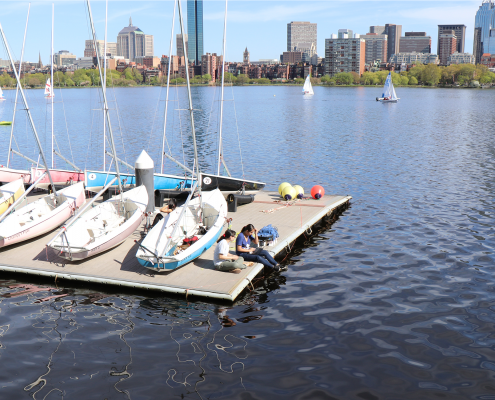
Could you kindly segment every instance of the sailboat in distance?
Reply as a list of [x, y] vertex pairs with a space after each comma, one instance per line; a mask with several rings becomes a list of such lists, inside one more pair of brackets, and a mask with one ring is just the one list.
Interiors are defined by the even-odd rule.
[[396, 94], [393, 84], [392, 79], [391, 73], [390, 71], [385, 81], [384, 90], [381, 98], [376, 97], [376, 101], [380, 101], [383, 103], [396, 103], [399, 99]]
[[311, 83], [310, 76], [310, 74], [309, 73], [306, 79], [302, 90], [304, 96], [305, 95], [313, 95], [314, 93]]
[[0, 86], [0, 101], [6, 100], [5, 98], [2, 90]]
[[51, 85], [50, 78], [48, 78], [46, 82], [44, 94], [45, 98], [50, 98], [54, 97], [54, 94], [53, 89]]

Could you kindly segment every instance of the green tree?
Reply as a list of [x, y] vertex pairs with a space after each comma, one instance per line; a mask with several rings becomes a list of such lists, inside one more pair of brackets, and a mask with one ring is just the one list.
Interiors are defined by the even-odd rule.
[[409, 80], [410, 80], [408, 76], [404, 75], [403, 75], [401, 76], [400, 77], [400, 85], [407, 85], [409, 84]]
[[441, 73], [441, 72], [438, 66], [430, 63], [425, 66], [424, 67], [421, 76], [421, 81], [426, 84], [430, 86], [434, 86], [440, 81]]
[[247, 75], [243, 74], [239, 74], [237, 77], [236, 84], [239, 85], [244, 85], [249, 83], [249, 79]]
[[53, 82], [54, 80], [54, 86], [63, 86], [65, 83], [65, 77], [63, 72], [59, 71], [58, 71], [54, 73], [54, 77]]
[[271, 83], [269, 79], [267, 78], [260, 78], [256, 80], [258, 84], [269, 84]]
[[353, 82], [353, 78], [352, 74], [343, 72], [342, 72], [335, 75], [335, 80], [337, 84], [342, 85], [351, 85]]
[[27, 86], [33, 87], [40, 86], [41, 84], [41, 82], [37, 77], [33, 76], [29, 76], [27, 79]]
[[206, 74], [202, 76], [202, 82], [204, 83], [208, 83], [212, 80], [212, 76], [210, 74]]
[[75, 84], [73, 80], [69, 77], [66, 77], [65, 79], [65, 83], [67, 87], [73, 87]]
[[300, 85], [304, 83], [305, 81], [305, 79], [301, 78], [297, 78], [293, 81], [297, 84]]
[[412, 76], [409, 79], [409, 85], [418, 85], [418, 81], [416, 77]]

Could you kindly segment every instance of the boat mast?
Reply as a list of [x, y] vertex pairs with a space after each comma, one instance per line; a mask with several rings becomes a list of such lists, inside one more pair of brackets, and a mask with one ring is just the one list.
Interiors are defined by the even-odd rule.
[[43, 160], [49, 179], [54, 195], [57, 196], [57, 192], [50, 173], [40, 141], [36, 130], [26, 98], [20, 82], [20, 76], [17, 72], [8, 44], [8, 43], [2, 26], [0, 22], [0, 32], [13, 69], [20, 92], [22, 97], [26, 112], [27, 112], [30, 124], [38, 146], [40, 154]]
[[[16, 112], [16, 108], [18, 97], [19, 89], [19, 85], [17, 85], [16, 90], [16, 95], [14, 105], [13, 117], [8, 151], [7, 168], [9, 168], [10, 160], [10, 156], [14, 129]], [[22, 49], [20, 58], [19, 71], [19, 76], [21, 73], [22, 63], [23, 59], [25, 44], [27, 32], [30, 10], [31, 3], [29, 3], [25, 29]]]
[[[164, 119], [163, 136], [162, 143], [161, 166], [161, 173], [163, 174], [164, 161], [165, 149], [166, 129], [167, 119], [168, 108], [169, 94], [170, 76], [171, 68], [171, 59], [173, 48], [173, 41], [174, 29], [176, 9], [177, 4], [174, 1], [174, 7], [172, 24], [169, 55], [168, 65], [167, 86], [166, 93], [165, 112]], [[184, 48], [184, 52], [186, 51]]]
[[[103, 77], [101, 69], [100, 57], [97, 44], [95, 31], [93, 21], [91, 9], [90, 4], [90, 0], [87, 0], [87, 4], [90, 21], [91, 30], [92, 30], [93, 41], [95, 49], [98, 66], [100, 81], [103, 85]], [[108, 105], [106, 95], [106, 91], [102, 90], [103, 94], [104, 108], [107, 124], [108, 122], [108, 129], [109, 133], [113, 156], [115, 160], [117, 160], [117, 156], [115, 146], [111, 123], [108, 111]], [[119, 190], [122, 194], [122, 183], [120, 178], [119, 163], [116, 161], [115, 166], [118, 179]]]
[[[108, 0], [106, 0], [105, 19], [105, 25], [104, 48], [104, 80], [102, 84], [103, 86], [103, 90], [106, 94], [106, 90], [107, 56], [107, 29], [108, 7]], [[105, 116], [104, 114], [103, 123], [104, 123], [103, 128], [103, 134], [104, 132], [103, 139], [103, 171], [106, 171], [106, 123]], [[105, 113], [105, 109], [104, 112]]]
[[51, 85], [50, 89], [51, 105], [51, 151], [52, 149], [51, 156], [51, 168], [54, 169], [54, 156], [55, 158], [54, 149], [54, 111], [53, 109], [54, 101], [53, 97], [54, 93], [54, 75], [53, 77], [54, 72], [53, 68], [54, 56], [53, 51], [54, 53], [54, 48], [53, 44], [54, 38], [54, 3], [52, 3], [52, 21], [51, 44]]
[[222, 157], [222, 134], [223, 116], [224, 94], [224, 87], [225, 65], [225, 60], [226, 38], [227, 16], [227, 0], [225, 2], [224, 30], [223, 41], [222, 73], [221, 90], [220, 118], [219, 136], [218, 151], [218, 163], [217, 175], [220, 175], [220, 169]]
[[[197, 151], [197, 147], [195, 129], [194, 121], [193, 108], [190, 87], [188, 60], [186, 49], [184, 28], [182, 15], [181, 0], [177, 0], [178, 4], [179, 16], [183, 47], [184, 51], [185, 65], [185, 69], [187, 85], [189, 106], [190, 117], [192, 133], [194, 152], [194, 160], [196, 165], [197, 175], [196, 174], [198, 181], [200, 178], [199, 167], [199, 163]], [[202, 187], [199, 184], [198, 187]]]

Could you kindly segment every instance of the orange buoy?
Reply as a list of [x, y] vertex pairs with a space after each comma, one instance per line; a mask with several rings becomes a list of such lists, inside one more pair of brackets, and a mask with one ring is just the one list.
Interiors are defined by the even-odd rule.
[[324, 196], [324, 194], [325, 192], [323, 187], [318, 185], [316, 185], [312, 187], [311, 192], [311, 196], [315, 199], [319, 199]]

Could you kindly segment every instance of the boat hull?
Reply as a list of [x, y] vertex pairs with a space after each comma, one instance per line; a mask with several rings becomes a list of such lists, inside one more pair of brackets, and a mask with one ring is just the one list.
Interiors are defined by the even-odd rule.
[[[50, 174], [53, 181], [54, 185], [61, 186], [68, 186], [74, 183], [84, 182], [84, 172], [80, 172], [65, 170], [54, 169], [50, 169]], [[45, 172], [45, 169], [39, 168], [31, 168], [31, 181], [33, 182], [40, 176]], [[50, 185], [50, 181], [48, 174], [35, 186], [44, 189], [48, 189]]]
[[23, 194], [25, 190], [24, 185], [20, 179], [18, 183], [12, 182], [5, 186], [5, 190], [6, 194], [0, 198], [0, 215], [7, 211], [10, 206]]
[[7, 183], [12, 182], [19, 179], [23, 179], [24, 184], [29, 184], [31, 181], [31, 175], [30, 171], [26, 170], [21, 170], [13, 169], [5, 167], [0, 167], [0, 182], [3, 183]]
[[68, 219], [72, 216], [76, 208], [80, 207], [85, 202], [84, 187], [82, 181], [77, 188], [76, 185], [61, 190], [59, 193], [65, 195], [67, 199], [58, 207], [48, 214], [41, 218], [32, 225], [20, 226], [16, 229], [8, 229], [9, 222], [9, 218], [14, 217], [13, 215], [6, 218], [0, 225], [0, 247], [3, 247], [22, 242], [44, 234], [60, 226]]
[[229, 194], [234, 194], [240, 192], [244, 188], [246, 194], [255, 194], [264, 188], [266, 184], [261, 182], [251, 181], [228, 177], [201, 173], [201, 191], [210, 191], [218, 189], [226, 196]]

